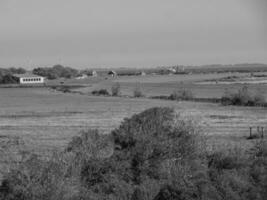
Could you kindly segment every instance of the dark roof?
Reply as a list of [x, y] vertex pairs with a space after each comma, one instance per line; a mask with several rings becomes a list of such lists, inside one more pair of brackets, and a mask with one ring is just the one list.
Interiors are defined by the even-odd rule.
[[36, 77], [41, 78], [43, 77], [41, 76], [40, 76], [33, 74], [25, 73], [27, 74], [13, 74], [12, 76], [19, 78], [38, 78]]
[[112, 70], [107, 73], [109, 74], [116, 74], [116, 72]]

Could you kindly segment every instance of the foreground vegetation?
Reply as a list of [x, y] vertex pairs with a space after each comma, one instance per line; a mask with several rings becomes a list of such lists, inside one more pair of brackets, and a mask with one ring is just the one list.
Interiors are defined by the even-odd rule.
[[181, 199], [264, 199], [267, 194], [267, 146], [264, 140], [257, 141], [251, 150], [243, 151], [240, 147], [206, 150], [206, 138], [201, 135], [197, 126], [194, 122], [181, 116], [169, 108], [156, 108], [149, 109], [130, 118], [126, 118], [118, 128], [114, 130], [108, 135], [101, 135], [98, 130], [91, 130], [84, 132], [79, 136], [74, 137], [63, 152], [54, 154], [51, 158], [41, 159], [34, 155], [23, 156], [20, 164], [12, 169], [5, 176], [0, 188], [0, 199], [10, 200], [25, 199], [29, 200], [34, 199], [126, 199], [143, 200], [150, 199], [154, 200]]
[[6, 69], [0, 68], [0, 84], [10, 84], [17, 83], [17, 80], [11, 75], [14, 74], [22, 74], [26, 73], [26, 70], [22, 68], [15, 68], [14, 67]]
[[244, 86], [236, 92], [232, 93], [225, 91], [225, 94], [222, 96], [221, 101], [223, 105], [230, 105], [247, 106], [267, 106], [265, 98], [261, 92], [257, 91], [257, 93], [255, 94], [251, 94], [249, 91], [247, 86]]

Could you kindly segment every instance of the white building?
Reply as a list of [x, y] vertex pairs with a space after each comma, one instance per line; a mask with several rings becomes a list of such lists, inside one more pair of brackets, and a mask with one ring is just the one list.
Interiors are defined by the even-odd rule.
[[95, 77], [99, 76], [98, 75], [96, 71], [94, 69], [92, 72], [92, 76]]
[[141, 73], [141, 76], [145, 76], [146, 74], [143, 70]]
[[44, 77], [39, 76], [32, 74], [14, 74], [13, 77], [15, 77], [17, 80], [19, 84], [37, 84], [44, 83]]
[[84, 79], [88, 78], [88, 75], [84, 74], [83, 74], [80, 76], [76, 77], [76, 79]]

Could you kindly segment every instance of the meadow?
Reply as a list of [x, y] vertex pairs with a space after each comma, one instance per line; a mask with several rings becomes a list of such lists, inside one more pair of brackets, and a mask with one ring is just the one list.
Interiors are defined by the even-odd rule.
[[[210, 146], [217, 145], [234, 144], [239, 143], [243, 145], [250, 145], [246, 138], [249, 134], [249, 126], [254, 127], [261, 126], [266, 128], [267, 120], [267, 109], [258, 107], [223, 106], [215, 103], [204, 103], [185, 101], [170, 101], [145, 98], [129, 98], [136, 84], [140, 84], [142, 91], [146, 96], [161, 95], [168, 95], [174, 90], [182, 87], [191, 89], [196, 97], [221, 97], [225, 89], [229, 88], [232, 90], [240, 88], [240, 84], [227, 85], [223, 84], [211, 84], [205, 85], [197, 84], [198, 81], [204, 81], [208, 79], [221, 78], [230, 75], [226, 74], [182, 75], [124, 77], [102, 79], [74, 80], [66, 81], [66, 84], [83, 84], [83, 87], [74, 90], [82, 91], [82, 94], [64, 93], [48, 88], [0, 88], [0, 144], [1, 162], [4, 163], [14, 154], [14, 160], [18, 150], [34, 152], [42, 156], [50, 155], [54, 151], [64, 149], [73, 136], [79, 135], [82, 130], [94, 129], [98, 129], [102, 134], [106, 134], [118, 126], [125, 117], [129, 117], [146, 109], [153, 107], [169, 107], [174, 108], [176, 112], [186, 117], [196, 121], [203, 134], [210, 135]], [[99, 88], [105, 88], [110, 90], [112, 85], [117, 82], [121, 85], [122, 97], [112, 97], [94, 96], [90, 95], [90, 91]], [[261, 89], [266, 92], [266, 85], [262, 84], [253, 85], [249, 85], [249, 89], [256, 90]], [[7, 167], [2, 164], [1, 171], [5, 171]]]
[[[250, 73], [220, 73], [206, 74], [164, 75], [131, 76], [125, 76], [114, 78], [108, 78], [100, 80], [99, 78], [92, 78], [81, 80], [70, 81], [69, 83], [83, 85], [84, 87], [75, 90], [87, 94], [94, 90], [104, 89], [111, 90], [112, 85], [119, 82], [120, 86], [122, 95], [131, 96], [133, 95], [133, 90], [137, 87], [139, 87], [145, 96], [149, 97], [151, 96], [170, 95], [174, 90], [185, 88], [183, 89], [191, 90], [195, 97], [200, 98], [219, 98], [223, 95], [226, 90], [232, 92], [236, 91], [241, 88], [245, 85], [247, 85], [249, 90], [253, 93], [262, 93], [267, 99], [267, 91], [266, 84], [262, 83], [254, 84], [245, 84], [250, 82], [246, 80], [250, 78]], [[224, 80], [224, 82], [220, 82], [221, 78], [234, 77], [238, 77], [244, 81], [240, 82], [231, 82], [227, 85]], [[258, 79], [266, 81], [266, 77], [258, 78]], [[257, 80], [255, 77], [254, 81]]]

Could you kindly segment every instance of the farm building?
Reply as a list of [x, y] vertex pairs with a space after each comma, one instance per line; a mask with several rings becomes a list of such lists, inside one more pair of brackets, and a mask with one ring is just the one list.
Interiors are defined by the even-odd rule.
[[117, 75], [118, 74], [114, 71], [112, 70], [108, 72], [108, 75], [113, 76], [111, 77], [116, 77]]
[[170, 73], [176, 73], [176, 69], [172, 68], [169, 68], [168, 71]]
[[99, 76], [98, 75], [96, 71], [94, 69], [92, 72], [92, 76], [95, 77]]
[[96, 71], [94, 70], [84, 70], [82, 73], [82, 74], [88, 76], [86, 77], [92, 76], [93, 77], [97, 77], [98, 75]]
[[37, 84], [44, 83], [44, 77], [39, 76], [32, 74], [13, 74], [12, 76], [16, 79], [19, 84]]
[[143, 70], [141, 73], [141, 76], [145, 76], [146, 74]]
[[75, 78], [77, 79], [80, 80], [78, 79], [83, 79], [88, 78], [88, 75], [84, 74], [81, 74], [83, 75], [79, 75], [79, 76]]

